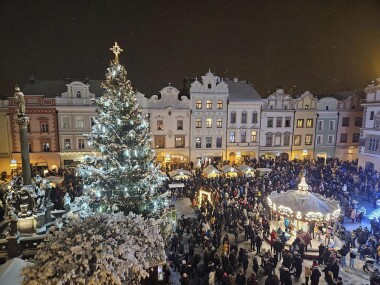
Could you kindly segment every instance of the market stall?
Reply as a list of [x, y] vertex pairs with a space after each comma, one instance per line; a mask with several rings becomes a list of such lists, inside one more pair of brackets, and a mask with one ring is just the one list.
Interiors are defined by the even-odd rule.
[[257, 168], [258, 177], [259, 176], [263, 176], [272, 171], [270, 168]]
[[221, 172], [217, 169], [211, 165], [208, 165], [207, 167], [203, 169], [203, 175], [204, 175], [208, 178], [215, 178], [220, 176], [221, 174]]
[[237, 168], [241, 174], [246, 176], [249, 177], [253, 177], [255, 174], [255, 170], [248, 166], [244, 164], [241, 165]]
[[225, 165], [220, 169], [222, 173], [223, 173], [225, 177], [236, 177], [238, 172], [237, 171], [236, 169], [228, 165]]
[[177, 169], [169, 172], [169, 176], [174, 180], [179, 180], [184, 179], [186, 180], [192, 177], [192, 173], [190, 171], [182, 169]]

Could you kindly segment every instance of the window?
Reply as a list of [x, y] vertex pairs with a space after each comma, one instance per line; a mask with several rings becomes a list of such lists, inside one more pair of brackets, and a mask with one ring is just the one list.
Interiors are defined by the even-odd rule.
[[212, 148], [212, 137], [206, 137], [206, 148]]
[[196, 103], [196, 109], [202, 109], [202, 101], [201, 100], [197, 100]]
[[218, 128], [222, 128], [222, 119], [217, 119], [216, 126]]
[[241, 122], [242, 124], [246, 124], [247, 122], [247, 112], [242, 112]]
[[155, 148], [165, 148], [165, 136], [154, 136]]
[[306, 104], [305, 107], [305, 109], [309, 109], [309, 105]]
[[222, 100], [218, 100], [217, 103], [217, 109], [223, 109], [223, 101]]
[[70, 117], [64, 116], [66, 117], [62, 117], [62, 128], [65, 129], [69, 129], [70, 127]]
[[335, 130], [335, 125], [334, 121], [331, 121], [330, 119], [329, 124], [329, 130]]
[[236, 123], [236, 112], [232, 112], [231, 115], [231, 123]]
[[71, 140], [69, 139], [64, 139], [64, 149], [69, 150], [71, 149]]
[[377, 138], [370, 138], [368, 141], [368, 150], [370, 151], [377, 152], [379, 148], [379, 142], [380, 140]]
[[177, 148], [181, 148], [185, 147], [185, 140], [184, 136], [176, 136], [175, 139], [175, 147]]
[[212, 84], [210, 82], [208, 85], [208, 89], [211, 89], [212, 88]]
[[352, 143], [358, 143], [359, 142], [360, 134], [361, 133], [354, 133], [352, 136]]
[[163, 120], [157, 120], [157, 130], [163, 130], [164, 129]]
[[312, 145], [313, 135], [309, 135], [311, 134], [305, 136], [305, 145]]
[[77, 91], [76, 93], [76, 97], [79, 98], [81, 98], [81, 91]]
[[318, 121], [318, 125], [317, 129], [319, 130], [323, 130], [323, 121], [319, 120], [321, 121]]
[[328, 144], [334, 144], [334, 136], [332, 135], [328, 135]]
[[266, 146], [272, 146], [273, 136], [272, 134], [267, 134], [266, 137]]
[[183, 130], [183, 120], [177, 120], [177, 130]]
[[329, 106], [325, 106], [325, 110], [329, 110]]
[[273, 126], [273, 118], [268, 118], [267, 125], [268, 128], [272, 128]]
[[370, 116], [369, 120], [373, 120], [374, 118], [374, 111], [372, 111], [370, 112]]
[[290, 144], [290, 134], [289, 133], [285, 133], [284, 136], [284, 146], [289, 146]]
[[299, 146], [301, 145], [302, 135], [295, 135], [294, 138], [294, 144], [295, 146]]
[[84, 121], [82, 116], [78, 116], [74, 117], [76, 118], [76, 128], [81, 129], [85, 128], [84, 127]]
[[221, 148], [222, 146], [222, 137], [217, 137], [216, 140], [216, 146], [217, 148]]
[[355, 117], [355, 126], [360, 127], [362, 126], [362, 117]]
[[41, 123], [41, 132], [49, 132], [48, 123]]
[[342, 122], [342, 127], [348, 127], [349, 125], [350, 118], [348, 117], [343, 117]]
[[380, 117], [378, 116], [376, 116], [374, 122], [374, 128], [380, 128]]
[[256, 131], [252, 131], [251, 134], [251, 142], [257, 142], [257, 132]]
[[281, 141], [282, 135], [279, 133], [277, 133], [274, 137], [274, 145], [277, 146], [281, 146]]
[[43, 151], [45, 152], [49, 152], [50, 150], [50, 143], [43, 143], [42, 146]]
[[196, 148], [201, 148], [201, 140], [202, 142], [201, 137], [197, 137], [196, 140]]
[[303, 128], [304, 126], [304, 120], [302, 119], [297, 119], [297, 128]]
[[235, 133], [236, 132], [232, 131], [230, 133], [230, 143], [235, 143]]
[[258, 115], [257, 112], [253, 112], [252, 115], [252, 124], [256, 124], [258, 122], [257, 117], [258, 119]]
[[291, 125], [291, 118], [287, 117], [289, 118], [285, 118], [285, 127], [290, 127]]
[[276, 118], [276, 127], [282, 127], [282, 118], [280, 117], [281, 118]]
[[315, 120], [311, 119], [307, 119], [306, 122], [306, 127], [308, 128], [312, 128], [313, 126], [313, 121]]
[[196, 124], [196, 128], [202, 128], [202, 120], [199, 118], [195, 120], [197, 121], [195, 122]]
[[340, 136], [340, 142], [343, 143], [347, 143], [347, 136], [348, 138], [347, 133], [341, 133]]
[[212, 109], [212, 100], [207, 100], [206, 103], [206, 109]]
[[322, 144], [323, 136], [322, 135], [318, 135], [317, 137], [317, 141], [315, 142], [319, 145]]
[[246, 143], [246, 131], [241, 131], [241, 141], [240, 139], [241, 143]]
[[211, 118], [207, 118], [206, 121], [206, 128], [212, 128], [212, 119]]
[[78, 139], [78, 149], [84, 149], [85, 147], [85, 142], [83, 138], [79, 138], [81, 139]]
[[29, 142], [28, 145], [29, 153], [32, 153], [33, 152], [33, 148], [32, 143]]

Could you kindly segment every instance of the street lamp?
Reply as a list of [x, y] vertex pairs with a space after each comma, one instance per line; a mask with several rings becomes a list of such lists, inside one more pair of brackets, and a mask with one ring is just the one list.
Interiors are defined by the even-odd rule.
[[12, 159], [10, 163], [11, 172], [11, 176], [15, 175], [14, 174], [14, 171], [17, 175], [17, 170], [18, 166], [17, 164], [17, 160], [13, 159]]

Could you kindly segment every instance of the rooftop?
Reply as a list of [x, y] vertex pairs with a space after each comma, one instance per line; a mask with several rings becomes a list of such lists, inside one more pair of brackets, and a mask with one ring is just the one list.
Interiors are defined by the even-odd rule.
[[229, 100], [232, 101], [245, 101], [258, 100], [262, 100], [262, 99], [254, 87], [247, 81], [238, 81], [224, 80], [224, 82], [228, 85], [229, 95]]

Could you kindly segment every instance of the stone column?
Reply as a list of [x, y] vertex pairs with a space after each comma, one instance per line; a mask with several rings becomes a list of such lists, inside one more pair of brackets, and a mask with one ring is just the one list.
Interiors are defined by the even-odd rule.
[[31, 173], [30, 162], [29, 153], [28, 138], [27, 127], [29, 123], [30, 120], [28, 116], [23, 115], [19, 115], [17, 120], [18, 126], [19, 124], [20, 136], [21, 150], [22, 164], [22, 168], [23, 184], [26, 185], [31, 185]]

